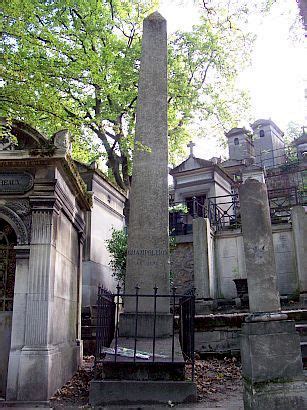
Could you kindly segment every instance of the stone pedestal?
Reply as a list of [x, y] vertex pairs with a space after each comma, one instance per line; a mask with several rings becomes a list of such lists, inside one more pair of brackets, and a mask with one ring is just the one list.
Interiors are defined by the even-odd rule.
[[[132, 358], [118, 356], [115, 363], [114, 356], [108, 355], [105, 360], [101, 369], [103, 381], [92, 381], [90, 385], [90, 404], [93, 406], [103, 405], [122, 404], [161, 403], [167, 403], [169, 400], [175, 403], [190, 401], [195, 401], [197, 396], [196, 387], [195, 383], [190, 381], [185, 381], [185, 363], [181, 352], [181, 348], [177, 337], [175, 337], [174, 344], [174, 362], [170, 361], [172, 354], [172, 341], [170, 338], [156, 339], [155, 350], [156, 354], [165, 356], [164, 358], [156, 357], [154, 362], [152, 357], [148, 360], [136, 359], [136, 363]], [[153, 349], [153, 339], [141, 338], [137, 343], [137, 350], [147, 352], [152, 356]], [[119, 338], [118, 342], [120, 346], [124, 346], [133, 349], [134, 347], [134, 339], [130, 338]]]
[[272, 320], [265, 322], [253, 322], [242, 324], [241, 345], [242, 369], [244, 388], [244, 406], [245, 410], [250, 409], [274, 409], [278, 410], [301, 409], [306, 408], [307, 402], [307, 386], [304, 381], [302, 361], [300, 351], [300, 340], [298, 335], [295, 330], [295, 322], [291, 320]]

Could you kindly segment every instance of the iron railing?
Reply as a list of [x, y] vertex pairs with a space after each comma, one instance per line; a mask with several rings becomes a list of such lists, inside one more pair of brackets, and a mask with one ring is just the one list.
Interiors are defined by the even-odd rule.
[[[205, 217], [209, 219], [211, 227], [218, 231], [241, 228], [240, 202], [238, 193], [234, 193], [229, 195], [210, 197], [206, 199], [205, 204], [199, 204], [195, 198], [193, 198], [193, 205], [189, 207], [185, 203], [181, 203], [181, 208], [186, 207], [184, 212], [180, 211], [174, 212], [170, 212], [170, 229], [171, 235], [184, 235], [193, 233], [193, 219], [199, 217]], [[291, 210], [294, 205], [307, 205], [307, 191], [295, 186], [289, 188], [276, 189], [268, 190], [268, 195], [271, 220], [272, 224], [290, 222], [291, 218]], [[177, 205], [177, 209], [181, 209], [178, 203]]]
[[292, 165], [300, 163], [299, 158], [296, 148], [292, 146], [287, 146], [271, 150], [267, 149], [262, 149], [255, 157], [255, 164], [267, 169], [278, 167], [285, 165]]
[[[134, 293], [130, 293], [121, 292], [121, 288], [118, 284], [116, 293], [111, 295], [100, 287], [98, 288], [97, 309], [96, 345], [95, 360], [95, 365], [104, 361], [107, 356], [112, 356], [114, 362], [117, 362], [119, 357], [123, 356], [130, 359], [131, 363], [138, 364], [144, 360], [156, 363], [173, 363], [176, 361], [175, 350], [175, 338], [179, 336], [181, 346], [184, 360], [192, 366], [192, 380], [194, 380], [194, 330], [195, 300], [194, 289], [184, 294], [177, 294], [176, 287], [173, 287], [170, 294], [159, 294], [157, 287], [154, 287], [152, 293], [140, 293], [140, 288], [136, 285]], [[155, 352], [158, 338], [157, 334], [157, 317], [158, 313], [157, 306], [161, 300], [167, 298], [170, 304], [170, 311], [172, 315], [172, 326], [170, 330], [170, 337], [164, 339], [170, 344], [168, 351], [171, 353], [164, 355]], [[139, 316], [141, 313], [139, 306], [142, 299], [153, 305], [153, 321], [147, 325], [152, 325], [152, 341], [151, 348], [149, 352], [138, 351], [139, 333]], [[119, 345], [120, 341], [120, 313], [123, 309], [123, 305], [127, 300], [132, 298], [135, 311], [133, 312], [134, 322], [132, 327], [133, 335], [130, 339], [134, 348], [124, 348]]]
[[241, 227], [240, 207], [238, 194], [230, 194], [232, 195], [227, 195], [208, 198], [208, 216], [210, 223], [215, 229], [219, 231], [227, 229], [235, 229]]
[[203, 218], [207, 217], [207, 209], [206, 205], [199, 202], [196, 197], [191, 198], [193, 199], [189, 199], [184, 202], [170, 202], [169, 223], [169, 228], [170, 234], [174, 236], [179, 235], [186, 235], [192, 233], [192, 227], [193, 219], [199, 217]]

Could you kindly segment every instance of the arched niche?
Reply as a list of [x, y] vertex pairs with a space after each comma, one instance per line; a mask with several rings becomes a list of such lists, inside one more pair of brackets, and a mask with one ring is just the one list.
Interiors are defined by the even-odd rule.
[[4, 205], [0, 205], [0, 218], [4, 219], [5, 221], [11, 225], [14, 230], [16, 234], [17, 240], [17, 245], [27, 245], [29, 242], [29, 237], [27, 229], [24, 223], [20, 217], [12, 210]]

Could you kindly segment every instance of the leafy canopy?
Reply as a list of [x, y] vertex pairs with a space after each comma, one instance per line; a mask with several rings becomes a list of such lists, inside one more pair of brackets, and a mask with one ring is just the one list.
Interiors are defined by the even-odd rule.
[[[155, 0], [4, 0], [2, 8], [3, 30], [1, 78], [3, 115], [24, 120], [48, 135], [62, 128], [69, 128], [74, 138], [74, 157], [84, 162], [96, 160], [101, 157], [105, 159], [115, 181], [122, 189], [129, 190], [132, 165], [133, 143], [138, 76], [141, 47], [142, 20], [158, 6]], [[242, 31], [238, 24], [242, 10], [231, 11], [220, 8], [218, 14], [204, 12], [199, 24], [190, 32], [177, 32], [169, 38], [169, 130], [170, 162], [183, 155], [185, 144], [189, 138], [189, 124], [197, 118], [201, 119], [198, 131], [207, 123], [216, 124], [226, 129], [236, 125], [236, 120], [244, 115], [248, 106], [246, 96], [235, 88], [235, 78], [248, 59], [253, 38]]]

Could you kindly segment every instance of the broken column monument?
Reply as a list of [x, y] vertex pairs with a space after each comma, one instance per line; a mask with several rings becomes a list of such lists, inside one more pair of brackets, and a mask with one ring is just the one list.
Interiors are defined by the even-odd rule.
[[[166, 21], [157, 11], [144, 20], [143, 31], [142, 52], [139, 82], [133, 174], [130, 201], [127, 262], [125, 285], [124, 310], [119, 319], [119, 335], [115, 342], [115, 352], [118, 346], [125, 348], [132, 348], [136, 346], [138, 351], [150, 353], [150, 362], [135, 358], [107, 356], [103, 364], [104, 379], [91, 382], [90, 393], [90, 404], [95, 405], [109, 403], [166, 402], [170, 400], [176, 402], [196, 399], [196, 384], [184, 380], [184, 362], [178, 338], [172, 338], [173, 326], [173, 316], [170, 312], [170, 297], [161, 297], [157, 299], [142, 297], [142, 294], [154, 295], [154, 287], [159, 295], [169, 295], [169, 243], [168, 220], [168, 152], [167, 129], [167, 40]], [[153, 340], [155, 336], [155, 352], [162, 355], [165, 359], [163, 364], [154, 361]], [[126, 296], [136, 294], [136, 288], [140, 296], [137, 300], [138, 306], [136, 311], [136, 298]], [[172, 356], [172, 341], [174, 355]]]
[[303, 370], [299, 337], [295, 330], [295, 322], [287, 319], [287, 315], [281, 313], [279, 293], [277, 289], [277, 280], [273, 246], [268, 198], [265, 184], [253, 179], [248, 179], [240, 186], [239, 193], [246, 266], [249, 294], [250, 315], [246, 319], [242, 326], [241, 345], [242, 372], [244, 385], [244, 409], [272, 409], [285, 410], [306, 408], [306, 383], [304, 383]]

